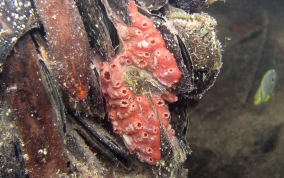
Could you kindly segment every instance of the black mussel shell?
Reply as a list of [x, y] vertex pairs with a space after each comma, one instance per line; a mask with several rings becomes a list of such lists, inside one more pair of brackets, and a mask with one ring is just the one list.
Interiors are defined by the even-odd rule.
[[168, 3], [168, 0], [158, 0], [160, 1], [154, 0], [137, 0], [136, 2], [142, 7], [151, 11], [154, 10], [158, 10], [162, 8], [162, 7]]
[[218, 0], [170, 0], [169, 3], [170, 4], [174, 6], [175, 7], [182, 9], [187, 12], [196, 12], [205, 7], [207, 7], [214, 2]]
[[13, 47], [20, 37], [24, 35], [27, 31], [31, 30], [32, 28], [39, 27], [39, 19], [35, 16], [35, 11], [30, 0], [20, 0], [16, 1], [1, 1], [0, 8], [0, 68], [4, 62], [7, 56], [13, 48]]
[[[191, 82], [193, 85], [193, 89], [184, 94], [185, 97], [190, 98], [200, 98], [204, 92], [208, 90], [214, 83], [217, 76], [222, 65], [221, 57], [221, 45], [219, 41], [216, 36], [215, 26], [217, 25], [217, 21], [206, 13], [199, 13], [189, 14], [182, 10], [175, 8], [171, 6], [167, 6], [168, 10], [164, 12], [166, 12], [166, 18], [172, 23], [174, 30], [175, 28], [174, 34], [176, 35], [183, 58], [184, 64], [186, 64], [188, 70], [194, 73], [190, 75], [192, 75]], [[183, 86], [183, 83], [179, 84]]]

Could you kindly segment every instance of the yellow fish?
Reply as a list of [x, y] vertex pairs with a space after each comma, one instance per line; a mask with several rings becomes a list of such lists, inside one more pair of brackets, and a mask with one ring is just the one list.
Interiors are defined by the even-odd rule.
[[255, 105], [259, 105], [259, 104], [267, 102], [270, 98], [276, 83], [277, 75], [277, 73], [275, 69], [269, 69], [264, 75], [261, 82], [259, 87], [254, 97], [254, 103]]

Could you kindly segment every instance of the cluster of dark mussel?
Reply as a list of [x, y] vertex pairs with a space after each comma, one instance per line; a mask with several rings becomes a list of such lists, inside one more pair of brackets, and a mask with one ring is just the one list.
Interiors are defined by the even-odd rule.
[[179, 177], [187, 173], [182, 166], [190, 150], [185, 140], [188, 120], [186, 110], [190, 99], [198, 99], [213, 85], [221, 67], [221, 46], [216, 37], [215, 29], [216, 21], [206, 13], [197, 13], [200, 9], [211, 4], [215, 0], [136, 0], [140, 13], [151, 19], [165, 40], [168, 49], [174, 56], [183, 75], [175, 91], [180, 101], [169, 105], [172, 116], [171, 123], [179, 140], [179, 145], [173, 145], [168, 138], [161, 135], [163, 160], [158, 166], [151, 166], [140, 162], [135, 155], [129, 154], [120, 137], [112, 133], [112, 126], [107, 122], [104, 101], [100, 88], [96, 67], [99, 61], [106, 61], [111, 59], [120, 48], [120, 40], [114, 25], [115, 20], [122, 20], [125, 24], [130, 25], [130, 17], [128, 9], [129, 0], [68, 0], [64, 1], [58, 0], [43, 1], [39, 0], [20, 0], [16, 1], [3, 1], [0, 6], [1, 20], [0, 42], [1, 92], [1, 127], [0, 161], [1, 167], [0, 177], [48, 177], [52, 176], [69, 177], [120, 177], [127, 175], [133, 177]]

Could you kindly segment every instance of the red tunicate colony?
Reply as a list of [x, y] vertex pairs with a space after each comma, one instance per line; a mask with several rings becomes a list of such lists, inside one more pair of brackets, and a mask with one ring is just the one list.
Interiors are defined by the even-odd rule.
[[[122, 22], [117, 22], [116, 26], [119, 35], [123, 42], [124, 51], [120, 54], [116, 56], [109, 62], [104, 62], [100, 64], [100, 78], [103, 92], [107, 101], [108, 117], [112, 124], [115, 133], [120, 134], [131, 153], [136, 153], [141, 161], [154, 165], [161, 159], [161, 129], [160, 125], [163, 124], [172, 142], [177, 141], [174, 132], [169, 123], [170, 119], [170, 112], [164, 100], [174, 103], [177, 99], [176, 95], [169, 89], [175, 87], [179, 81], [182, 74], [178, 68], [174, 57], [167, 49], [164, 41], [160, 33], [154, 26], [152, 21], [138, 12], [135, 2], [131, 1], [129, 6], [132, 22], [131, 26], [127, 26]], [[133, 92], [129, 86], [124, 82], [123, 73], [127, 66], [133, 66], [151, 73], [155, 79], [159, 81], [168, 91], [163, 93], [143, 94]]]

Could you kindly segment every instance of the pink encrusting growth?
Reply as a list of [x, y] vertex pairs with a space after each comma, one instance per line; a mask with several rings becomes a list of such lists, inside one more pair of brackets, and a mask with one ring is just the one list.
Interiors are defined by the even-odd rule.
[[[174, 135], [174, 131], [169, 123], [170, 119], [170, 113], [165, 100], [169, 102], [175, 102], [177, 99], [176, 95], [170, 89], [176, 86], [180, 79], [182, 74], [178, 68], [174, 57], [167, 49], [164, 41], [160, 33], [154, 26], [152, 21], [138, 12], [135, 2], [131, 1], [129, 5], [132, 21], [131, 26], [127, 26], [122, 22], [117, 22], [116, 25], [119, 35], [123, 42], [124, 51], [116, 56], [109, 62], [104, 62], [100, 64], [100, 76], [102, 87], [107, 103], [109, 120], [112, 122], [114, 132], [121, 135], [126, 145], [129, 149], [131, 153], [136, 153], [139, 157], [141, 161], [154, 165], [161, 159], [161, 123], [165, 127], [171, 140], [176, 142], [176, 138]], [[139, 81], [139, 75], [130, 79], [124, 76], [126, 71], [130, 72], [144, 71], [146, 78]], [[165, 89], [150, 91], [151, 83], [146, 81], [147, 77], [151, 75], [151, 80], [158, 83], [156, 88], [161, 88], [160, 85]], [[148, 85], [144, 85], [146, 82]]]

